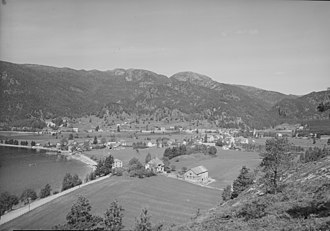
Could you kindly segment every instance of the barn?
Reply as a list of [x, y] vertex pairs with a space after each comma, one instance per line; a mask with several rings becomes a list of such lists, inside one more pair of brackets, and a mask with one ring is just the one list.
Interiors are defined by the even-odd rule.
[[187, 171], [184, 175], [184, 179], [188, 181], [203, 183], [206, 182], [204, 183], [208, 182], [208, 170], [203, 166], [199, 166], [192, 168]]

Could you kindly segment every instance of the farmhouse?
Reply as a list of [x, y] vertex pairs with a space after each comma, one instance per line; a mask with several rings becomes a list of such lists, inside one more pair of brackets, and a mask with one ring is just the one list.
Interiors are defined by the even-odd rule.
[[122, 161], [118, 159], [114, 159], [114, 162], [112, 168], [122, 168], [123, 166], [123, 162]]
[[164, 165], [163, 160], [162, 162], [159, 158], [155, 158], [151, 160], [145, 165], [145, 169], [155, 171], [153, 172], [159, 173], [163, 173], [164, 171]]
[[208, 170], [203, 166], [199, 166], [189, 169], [184, 175], [184, 179], [188, 181], [199, 182], [207, 182], [208, 180]]

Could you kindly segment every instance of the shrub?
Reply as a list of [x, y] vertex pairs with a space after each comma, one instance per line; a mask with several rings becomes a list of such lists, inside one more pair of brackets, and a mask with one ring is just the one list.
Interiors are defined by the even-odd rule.
[[31, 201], [33, 201], [37, 199], [37, 193], [32, 189], [25, 189], [21, 195], [20, 200], [23, 202], [25, 203], [23, 204], [27, 204]]
[[225, 187], [223, 191], [222, 196], [223, 201], [227, 201], [231, 199], [232, 196], [231, 185], [229, 185]]
[[213, 156], [216, 155], [217, 151], [218, 150], [214, 147], [212, 146], [208, 148], [208, 154]]
[[51, 190], [52, 190], [50, 185], [48, 184], [46, 184], [44, 188], [41, 189], [39, 196], [40, 198], [44, 198], [50, 196], [51, 192]]
[[269, 203], [266, 196], [261, 198], [258, 198], [248, 202], [244, 204], [240, 211], [238, 213], [238, 217], [243, 217], [246, 221], [252, 219], [256, 219], [261, 218], [267, 215], [266, 208], [268, 207]]
[[0, 216], [1, 216], [7, 211], [11, 210], [13, 206], [18, 204], [19, 201], [17, 196], [9, 194], [8, 192], [2, 192], [0, 196]]

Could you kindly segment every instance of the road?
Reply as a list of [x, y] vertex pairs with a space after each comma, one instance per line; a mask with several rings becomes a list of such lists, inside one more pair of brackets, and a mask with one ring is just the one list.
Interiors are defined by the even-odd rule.
[[25, 206], [11, 211], [3, 215], [0, 220], [0, 225], [1, 225], [20, 216], [49, 202], [52, 201], [57, 198], [67, 194], [76, 190], [79, 188], [86, 186], [105, 179], [110, 177], [110, 175], [102, 177], [101, 177], [94, 180], [64, 191], [54, 195], [41, 199], [35, 201]]

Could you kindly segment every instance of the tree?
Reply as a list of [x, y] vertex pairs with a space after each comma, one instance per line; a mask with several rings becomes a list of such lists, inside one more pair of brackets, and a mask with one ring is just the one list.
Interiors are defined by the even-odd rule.
[[7, 192], [4, 192], [0, 194], [0, 216], [2, 216], [6, 211], [10, 211], [15, 204], [16, 206], [19, 202], [18, 197], [16, 195], [12, 195]]
[[98, 131], [99, 129], [99, 125], [97, 125], [95, 129], [95, 131]]
[[253, 184], [253, 176], [250, 174], [249, 169], [244, 166], [243, 166], [238, 177], [237, 178], [233, 183], [233, 191], [231, 195], [231, 198], [236, 198], [237, 196], [251, 185]]
[[28, 204], [31, 201], [33, 201], [37, 199], [37, 193], [32, 189], [25, 189], [22, 193], [20, 199], [23, 203], [24, 201], [24, 204]]
[[104, 161], [100, 160], [99, 161], [96, 168], [95, 173], [96, 176], [101, 176], [110, 174], [112, 170], [112, 166], [114, 162], [112, 155], [109, 155]]
[[72, 178], [73, 186], [74, 187], [82, 184], [82, 181], [76, 173], [75, 176], [74, 174]]
[[108, 230], [115, 231], [119, 231], [123, 229], [124, 227], [122, 220], [124, 215], [123, 214], [124, 209], [119, 205], [118, 201], [115, 201], [111, 203], [109, 208], [106, 211], [104, 215], [104, 219], [105, 229]]
[[213, 156], [216, 155], [217, 151], [217, 149], [213, 146], [211, 146], [208, 150], [208, 154]]
[[139, 160], [135, 157], [133, 157], [129, 162], [129, 166], [137, 165], [138, 168], [144, 167], [143, 166]]
[[120, 126], [117, 126], [117, 132], [120, 132]]
[[70, 133], [69, 136], [68, 140], [69, 138], [69, 140], [73, 140], [74, 138], [72, 133]]
[[94, 230], [99, 229], [101, 228], [102, 220], [104, 220], [100, 217], [95, 216], [91, 214], [91, 206], [89, 202], [85, 197], [81, 196], [79, 196], [77, 201], [72, 205], [71, 209], [67, 215], [66, 217], [67, 223], [65, 228], [71, 229], [84, 230]]
[[50, 185], [48, 184], [46, 184], [44, 188], [41, 189], [39, 196], [40, 198], [44, 198], [50, 196], [51, 192], [51, 190], [52, 190]]
[[207, 138], [207, 134], [205, 134], [204, 141], [204, 143], [207, 143], [208, 139]]
[[76, 173], [73, 177], [70, 173], [68, 173], [64, 176], [62, 184], [62, 191], [64, 191], [68, 189], [79, 185], [82, 184], [82, 181]]
[[97, 138], [95, 135], [93, 142], [93, 144], [97, 144], [98, 143]]
[[36, 144], [36, 142], [35, 141], [31, 141], [31, 146], [35, 146]]
[[227, 201], [231, 199], [232, 197], [231, 185], [228, 185], [228, 187], [227, 185], [223, 191], [222, 196], [223, 201]]
[[263, 178], [265, 184], [268, 188], [268, 191], [276, 194], [279, 188], [279, 180], [283, 175], [285, 171], [289, 168], [292, 160], [292, 155], [288, 151], [288, 140], [284, 138], [274, 138], [266, 140], [266, 152], [262, 154], [263, 159], [261, 163], [262, 170], [265, 174]]
[[146, 209], [142, 209], [142, 211], [139, 218], [140, 219], [136, 219], [136, 223], [134, 231], [151, 231], [152, 229], [152, 225], [150, 221], [150, 216], [148, 214], [148, 210]]
[[149, 163], [147, 162], [151, 161], [151, 155], [152, 154], [148, 153], [145, 159], [145, 163]]

